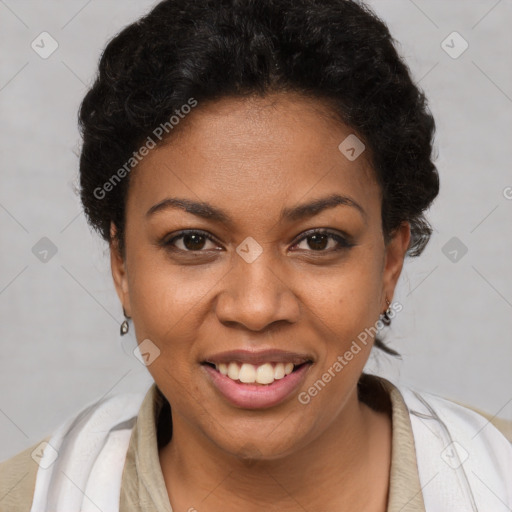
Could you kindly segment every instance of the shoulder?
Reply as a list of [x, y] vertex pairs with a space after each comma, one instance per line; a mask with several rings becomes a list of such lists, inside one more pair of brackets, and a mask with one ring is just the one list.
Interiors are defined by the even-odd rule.
[[42, 449], [51, 436], [49, 436], [10, 458], [4, 461], [0, 462], [0, 512], [29, 512], [31, 508], [38, 468], [37, 458], [41, 456]]
[[426, 392], [419, 392], [409, 388], [399, 387], [401, 393], [409, 410], [414, 437], [420, 478], [422, 485], [428, 485], [428, 498], [431, 502], [444, 501], [450, 496], [462, 503], [476, 503], [485, 509], [500, 510], [509, 510], [512, 504], [512, 444], [488, 419], [472, 409], [442, 397]]
[[123, 450], [127, 436], [138, 413], [146, 393], [124, 393], [94, 401], [83, 407], [64, 421], [47, 437], [12, 457], [0, 463], [0, 512], [29, 512], [34, 503], [45, 502], [47, 493], [51, 488], [54, 499], [68, 499], [68, 495], [80, 492], [76, 489], [66, 490], [60, 489], [63, 485], [57, 475], [64, 469], [77, 475], [85, 486], [89, 477], [88, 472], [108, 442], [110, 451], [119, 452], [117, 444], [121, 443]]
[[512, 422], [496, 418], [477, 409], [434, 394], [409, 388], [399, 387], [400, 391], [412, 413], [417, 416], [436, 416], [451, 430], [464, 436], [470, 435], [473, 440], [480, 438], [488, 443], [493, 442], [505, 447], [506, 454], [512, 450], [512, 440], [506, 436], [510, 434], [509, 430], [512, 426]]
[[512, 444], [512, 421], [497, 417], [496, 415], [492, 415], [478, 408], [462, 403], [456, 401], [452, 401], [455, 403], [464, 408], [472, 411], [483, 417], [490, 423]]

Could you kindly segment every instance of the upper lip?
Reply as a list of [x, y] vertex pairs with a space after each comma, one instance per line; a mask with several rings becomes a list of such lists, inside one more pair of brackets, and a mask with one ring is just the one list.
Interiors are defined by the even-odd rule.
[[233, 362], [248, 363], [256, 365], [263, 364], [269, 362], [281, 363], [286, 363], [290, 362], [297, 365], [307, 362], [312, 362], [312, 357], [306, 354], [302, 354], [294, 352], [277, 349], [255, 350], [248, 350], [238, 349], [212, 354], [204, 359], [202, 363], [209, 363], [216, 364]]

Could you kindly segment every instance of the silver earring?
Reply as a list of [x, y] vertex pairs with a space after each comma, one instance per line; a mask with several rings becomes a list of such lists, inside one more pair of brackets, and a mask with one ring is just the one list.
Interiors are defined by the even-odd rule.
[[382, 314], [382, 322], [387, 326], [389, 326], [391, 323], [390, 313], [391, 314], [390, 302], [387, 298], [385, 299], [388, 306], [387, 310], [383, 313]]
[[125, 319], [122, 323], [120, 327], [120, 335], [123, 336], [127, 334], [129, 330], [129, 326], [128, 319], [131, 317], [128, 317], [125, 311], [124, 306], [123, 308], [123, 313], [125, 317]]
[[129, 329], [129, 325], [127, 320], [125, 319], [122, 323], [120, 327], [120, 335], [123, 336], [128, 333]]

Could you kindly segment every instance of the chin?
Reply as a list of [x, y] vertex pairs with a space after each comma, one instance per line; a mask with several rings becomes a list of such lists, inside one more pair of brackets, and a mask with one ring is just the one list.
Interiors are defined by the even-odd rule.
[[[238, 459], [249, 461], [270, 461], [284, 458], [294, 453], [306, 444], [305, 438], [306, 434], [301, 432], [295, 425], [292, 429], [288, 423], [281, 418], [277, 421], [271, 421], [253, 422], [248, 429], [246, 424], [237, 430], [224, 423], [221, 431], [212, 432], [211, 434], [205, 433], [217, 446], [230, 455]], [[286, 424], [286, 429], [278, 427]]]

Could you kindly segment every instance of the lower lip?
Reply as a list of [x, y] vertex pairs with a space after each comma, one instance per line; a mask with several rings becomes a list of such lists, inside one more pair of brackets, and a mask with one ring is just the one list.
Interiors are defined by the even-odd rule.
[[267, 385], [239, 383], [222, 374], [212, 367], [208, 365], [202, 365], [216, 388], [230, 403], [238, 407], [249, 409], [256, 409], [267, 408], [278, 405], [295, 392], [302, 383], [312, 363], [306, 363], [295, 371], [288, 375]]

